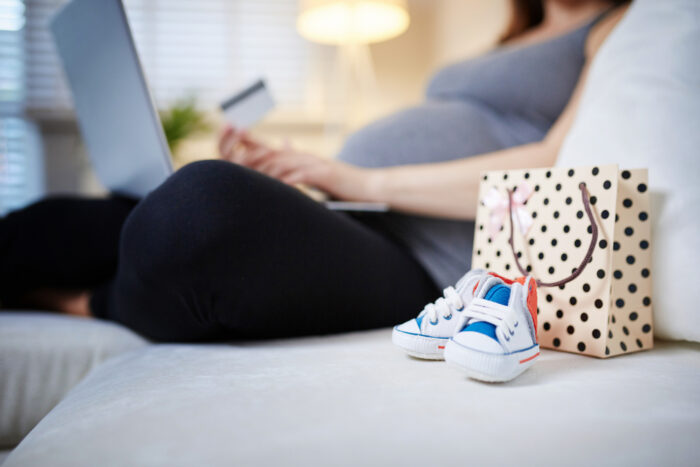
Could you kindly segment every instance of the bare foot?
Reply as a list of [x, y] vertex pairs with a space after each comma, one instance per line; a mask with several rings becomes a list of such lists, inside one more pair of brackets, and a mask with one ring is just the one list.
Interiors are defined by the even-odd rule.
[[29, 300], [33, 306], [42, 309], [54, 311], [65, 314], [81, 317], [92, 317], [89, 306], [90, 298], [90, 292], [86, 291], [70, 291], [51, 289], [41, 289], [32, 293]]

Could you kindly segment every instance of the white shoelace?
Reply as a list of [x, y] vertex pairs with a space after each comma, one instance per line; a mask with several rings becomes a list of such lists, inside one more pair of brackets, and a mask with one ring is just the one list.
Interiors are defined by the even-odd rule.
[[496, 327], [496, 334], [500, 342], [507, 348], [511, 347], [508, 344], [515, 333], [515, 329], [519, 324], [516, 314], [512, 308], [481, 298], [473, 299], [462, 315], [463, 324], [458, 327], [459, 330], [463, 329], [464, 324], [474, 321], [482, 321], [490, 323]]
[[433, 325], [437, 324], [439, 314], [445, 319], [451, 319], [454, 312], [458, 312], [464, 310], [464, 303], [459, 293], [451, 286], [449, 286], [443, 290], [443, 297], [439, 298], [433, 303], [428, 304], [418, 316], [426, 316]]

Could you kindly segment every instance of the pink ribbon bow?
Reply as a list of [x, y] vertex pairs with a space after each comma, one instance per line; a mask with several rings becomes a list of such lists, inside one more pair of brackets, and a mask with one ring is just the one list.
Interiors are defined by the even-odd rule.
[[[485, 206], [490, 209], [488, 228], [488, 233], [492, 240], [501, 229], [509, 211], [509, 202], [507, 194], [503, 194], [495, 188], [491, 188], [482, 201]], [[526, 182], [522, 182], [513, 193], [513, 212], [518, 223], [522, 234], [526, 235], [532, 225], [533, 221], [532, 217], [525, 207], [525, 203], [532, 194], [533, 190]]]

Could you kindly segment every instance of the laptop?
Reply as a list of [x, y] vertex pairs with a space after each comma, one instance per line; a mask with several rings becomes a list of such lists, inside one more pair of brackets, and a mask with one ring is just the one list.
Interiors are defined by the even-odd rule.
[[121, 0], [73, 0], [56, 13], [50, 22], [50, 29], [72, 93], [77, 120], [93, 167], [100, 182], [111, 192], [141, 198], [158, 186], [173, 172], [169, 148], [140, 64]]
[[[141, 198], [160, 185], [173, 171], [171, 156], [159, 117], [140, 63], [122, 0], [73, 0], [55, 14], [50, 22], [50, 29], [72, 93], [77, 120], [93, 167], [100, 182], [111, 192]], [[387, 211], [387, 206], [382, 203], [347, 203], [327, 202], [329, 209], [357, 211]]]

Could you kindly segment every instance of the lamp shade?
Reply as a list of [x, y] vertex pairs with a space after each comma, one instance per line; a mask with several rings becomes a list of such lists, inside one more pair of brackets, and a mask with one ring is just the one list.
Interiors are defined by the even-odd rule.
[[308, 40], [320, 43], [336, 45], [351, 44], [365, 44], [384, 41], [400, 35], [407, 29], [410, 22], [405, 0], [301, 0], [301, 9], [297, 22], [297, 28], [300, 34]]

